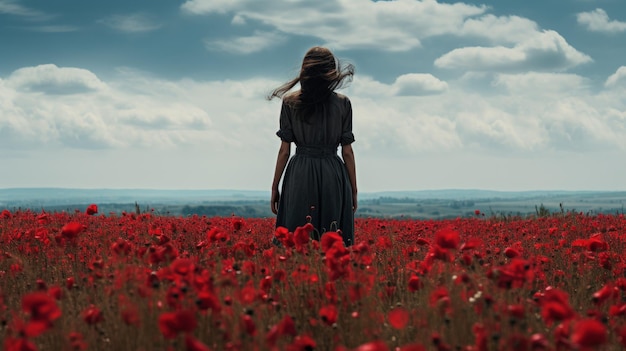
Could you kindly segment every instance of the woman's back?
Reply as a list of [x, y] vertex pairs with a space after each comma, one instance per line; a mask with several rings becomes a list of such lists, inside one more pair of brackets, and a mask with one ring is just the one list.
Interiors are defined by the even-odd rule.
[[352, 112], [350, 100], [346, 96], [336, 93], [331, 94], [326, 102], [319, 104], [313, 113], [309, 116], [305, 116], [302, 111], [295, 106], [290, 101], [296, 93], [286, 98], [280, 117], [281, 130], [277, 133], [283, 140], [287, 140], [293, 142], [298, 146], [332, 146], [336, 148], [339, 144], [348, 144], [354, 141], [354, 137], [352, 133]]

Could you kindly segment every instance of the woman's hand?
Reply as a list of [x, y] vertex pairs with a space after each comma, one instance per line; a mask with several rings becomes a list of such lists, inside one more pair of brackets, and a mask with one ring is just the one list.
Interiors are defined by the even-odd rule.
[[352, 209], [353, 207], [353, 212], [357, 212], [356, 211], [358, 207], [357, 200], [357, 194], [355, 191], [352, 195], [352, 200], [353, 204]]
[[278, 154], [276, 164], [273, 181], [271, 188], [272, 189], [271, 196], [271, 209], [274, 214], [277, 214], [278, 210], [278, 206], [280, 197], [279, 190], [279, 183], [283, 172], [290, 157], [291, 143], [285, 141], [281, 141], [281, 143]]
[[274, 214], [277, 214], [278, 210], [278, 206], [280, 198], [280, 195], [278, 190], [276, 189], [271, 191], [271, 209]]

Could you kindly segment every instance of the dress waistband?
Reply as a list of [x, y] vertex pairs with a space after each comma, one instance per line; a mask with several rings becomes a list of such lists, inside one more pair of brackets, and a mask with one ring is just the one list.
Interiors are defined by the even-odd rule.
[[310, 145], [306, 146], [297, 146], [296, 150], [296, 154], [300, 155], [316, 157], [329, 157], [337, 155], [337, 146], [323, 145], [318, 145], [312, 146]]

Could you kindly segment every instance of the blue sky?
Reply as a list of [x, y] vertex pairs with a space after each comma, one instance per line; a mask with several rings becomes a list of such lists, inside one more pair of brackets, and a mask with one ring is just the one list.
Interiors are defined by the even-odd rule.
[[619, 0], [438, 1], [432, 0], [338, 0], [316, 1], [201, 0], [173, 1], [157, 0], [90, 2], [79, 0], [0, 0], [0, 163], [0, 188], [33, 187], [203, 189], [240, 189], [269, 190], [279, 141], [276, 135], [280, 102], [263, 99], [271, 90], [296, 74], [304, 52], [313, 45], [327, 45], [339, 58], [356, 66], [355, 80], [342, 92], [351, 98], [354, 110], [355, 150], [360, 191], [472, 188], [500, 190], [625, 190], [626, 161], [626, 2]]

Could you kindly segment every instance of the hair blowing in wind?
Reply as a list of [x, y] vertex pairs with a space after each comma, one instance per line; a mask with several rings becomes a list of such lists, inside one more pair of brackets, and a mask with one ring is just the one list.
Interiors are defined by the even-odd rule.
[[342, 64], [332, 53], [329, 49], [321, 47], [313, 47], [306, 54], [303, 60], [299, 76], [285, 83], [273, 91], [267, 98], [271, 100], [275, 97], [283, 98], [296, 84], [300, 83], [300, 91], [294, 94], [289, 96], [289, 102], [293, 104], [298, 108], [304, 109], [306, 116], [311, 111], [315, 109], [315, 106], [325, 101], [334, 90], [342, 88], [351, 81], [354, 74], [354, 66], [351, 64]]

